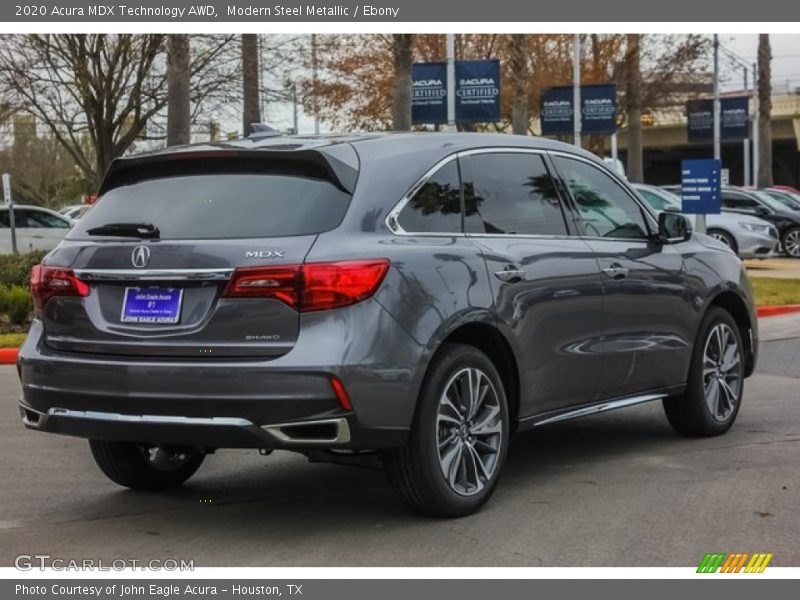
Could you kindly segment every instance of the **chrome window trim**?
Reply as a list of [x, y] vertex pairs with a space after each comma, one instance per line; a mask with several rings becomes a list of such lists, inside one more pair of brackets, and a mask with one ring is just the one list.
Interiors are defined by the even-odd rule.
[[[399, 215], [408, 203], [424, 184], [440, 169], [454, 160], [473, 155], [499, 153], [521, 153], [543, 155], [547, 152], [543, 149], [512, 147], [493, 147], [479, 148], [458, 151], [442, 159], [436, 163], [418, 180], [413, 184], [409, 190], [388, 213], [384, 223], [389, 231], [394, 235], [400, 236], [427, 237], [467, 237], [474, 234], [462, 232], [409, 232], [403, 229], [398, 220]], [[493, 235], [507, 235], [511, 237], [522, 237], [522, 235], [506, 234], [489, 234]]]
[[221, 268], [219, 269], [74, 269], [73, 272], [78, 279], [89, 281], [127, 281], [132, 280], [149, 281], [179, 280], [184, 281], [222, 281], [230, 279], [234, 268]]
[[400, 236], [459, 237], [464, 237], [464, 232], [406, 232], [399, 223], [399, 215], [411, 199], [432, 176], [442, 168], [451, 162], [458, 159], [460, 153], [456, 152], [442, 159], [436, 163], [419, 179], [414, 183], [408, 191], [395, 205], [389, 212], [383, 222], [392, 234]]

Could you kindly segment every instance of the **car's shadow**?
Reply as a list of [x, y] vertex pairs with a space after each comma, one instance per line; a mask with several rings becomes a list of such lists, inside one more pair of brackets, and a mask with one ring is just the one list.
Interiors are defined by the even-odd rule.
[[[83, 507], [87, 513], [111, 514], [151, 514], [162, 512], [167, 519], [176, 518], [175, 512], [189, 513], [208, 521], [223, 518], [227, 529], [246, 529], [254, 526], [254, 521], [269, 520], [291, 529], [292, 524], [304, 527], [343, 527], [389, 520], [395, 525], [421, 519], [396, 499], [384, 471], [305, 462], [303, 457], [276, 453], [273, 457], [259, 457], [254, 452], [223, 452], [209, 457], [196, 476], [181, 488], [157, 494], [119, 490], [95, 497]], [[554, 474], [563, 468], [591, 470], [591, 463], [622, 459], [644, 453], [666, 451], [675, 445], [688, 442], [672, 432], [660, 410], [640, 409], [560, 423], [521, 433], [513, 437], [498, 494], [484, 510], [502, 510], [503, 501], [512, 498], [519, 488], [547, 487]]]

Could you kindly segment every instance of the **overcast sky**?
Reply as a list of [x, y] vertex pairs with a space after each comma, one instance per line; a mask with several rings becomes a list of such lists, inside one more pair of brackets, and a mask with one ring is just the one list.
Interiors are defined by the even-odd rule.
[[[772, 67], [772, 82], [776, 92], [785, 92], [787, 84], [791, 90], [800, 88], [800, 35], [780, 35], [772, 34], [770, 38], [773, 56]], [[721, 36], [720, 41], [723, 45], [738, 54], [749, 63], [756, 62], [758, 35], [737, 35], [735, 36]], [[734, 69], [729, 62], [722, 64], [726, 78], [725, 89], [741, 89], [742, 83], [742, 77], [741, 68]]]

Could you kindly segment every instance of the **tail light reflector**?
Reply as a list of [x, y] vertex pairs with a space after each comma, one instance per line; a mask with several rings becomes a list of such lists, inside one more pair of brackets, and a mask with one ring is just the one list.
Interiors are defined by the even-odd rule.
[[331, 377], [331, 384], [339, 402], [341, 406], [344, 410], [351, 411], [353, 410], [353, 408], [348, 395], [341, 381], [335, 377]]
[[84, 282], [78, 279], [71, 269], [37, 265], [32, 268], [30, 282], [35, 312], [40, 312], [51, 298], [57, 296], [70, 296], [87, 297], [90, 292], [90, 287]]
[[310, 312], [343, 307], [358, 303], [373, 295], [388, 271], [389, 263], [388, 259], [371, 259], [333, 262], [307, 263], [302, 265], [239, 268], [235, 270], [224, 292], [222, 297], [273, 298], [279, 300], [301, 312]]

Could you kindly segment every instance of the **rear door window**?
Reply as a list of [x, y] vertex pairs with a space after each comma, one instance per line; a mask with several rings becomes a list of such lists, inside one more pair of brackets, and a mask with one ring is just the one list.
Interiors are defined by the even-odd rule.
[[470, 182], [465, 188], [467, 192], [465, 214], [468, 220], [468, 231], [476, 233], [515, 235], [549, 235], [562, 236], [568, 233], [564, 213], [553, 181], [541, 155], [530, 153], [510, 153], [499, 152], [469, 156], [467, 161]]
[[436, 171], [414, 195], [398, 215], [398, 223], [406, 233], [421, 232], [461, 233], [462, 229], [461, 206], [461, 182], [457, 160], [452, 160]]
[[149, 223], [159, 228], [161, 239], [227, 239], [296, 236], [321, 233], [337, 227], [341, 222], [349, 205], [350, 195], [330, 180], [301, 173], [241, 172], [214, 172], [214, 164], [207, 163], [204, 172], [129, 181], [104, 193], [70, 233], [69, 239], [89, 238], [88, 230], [113, 223]]

